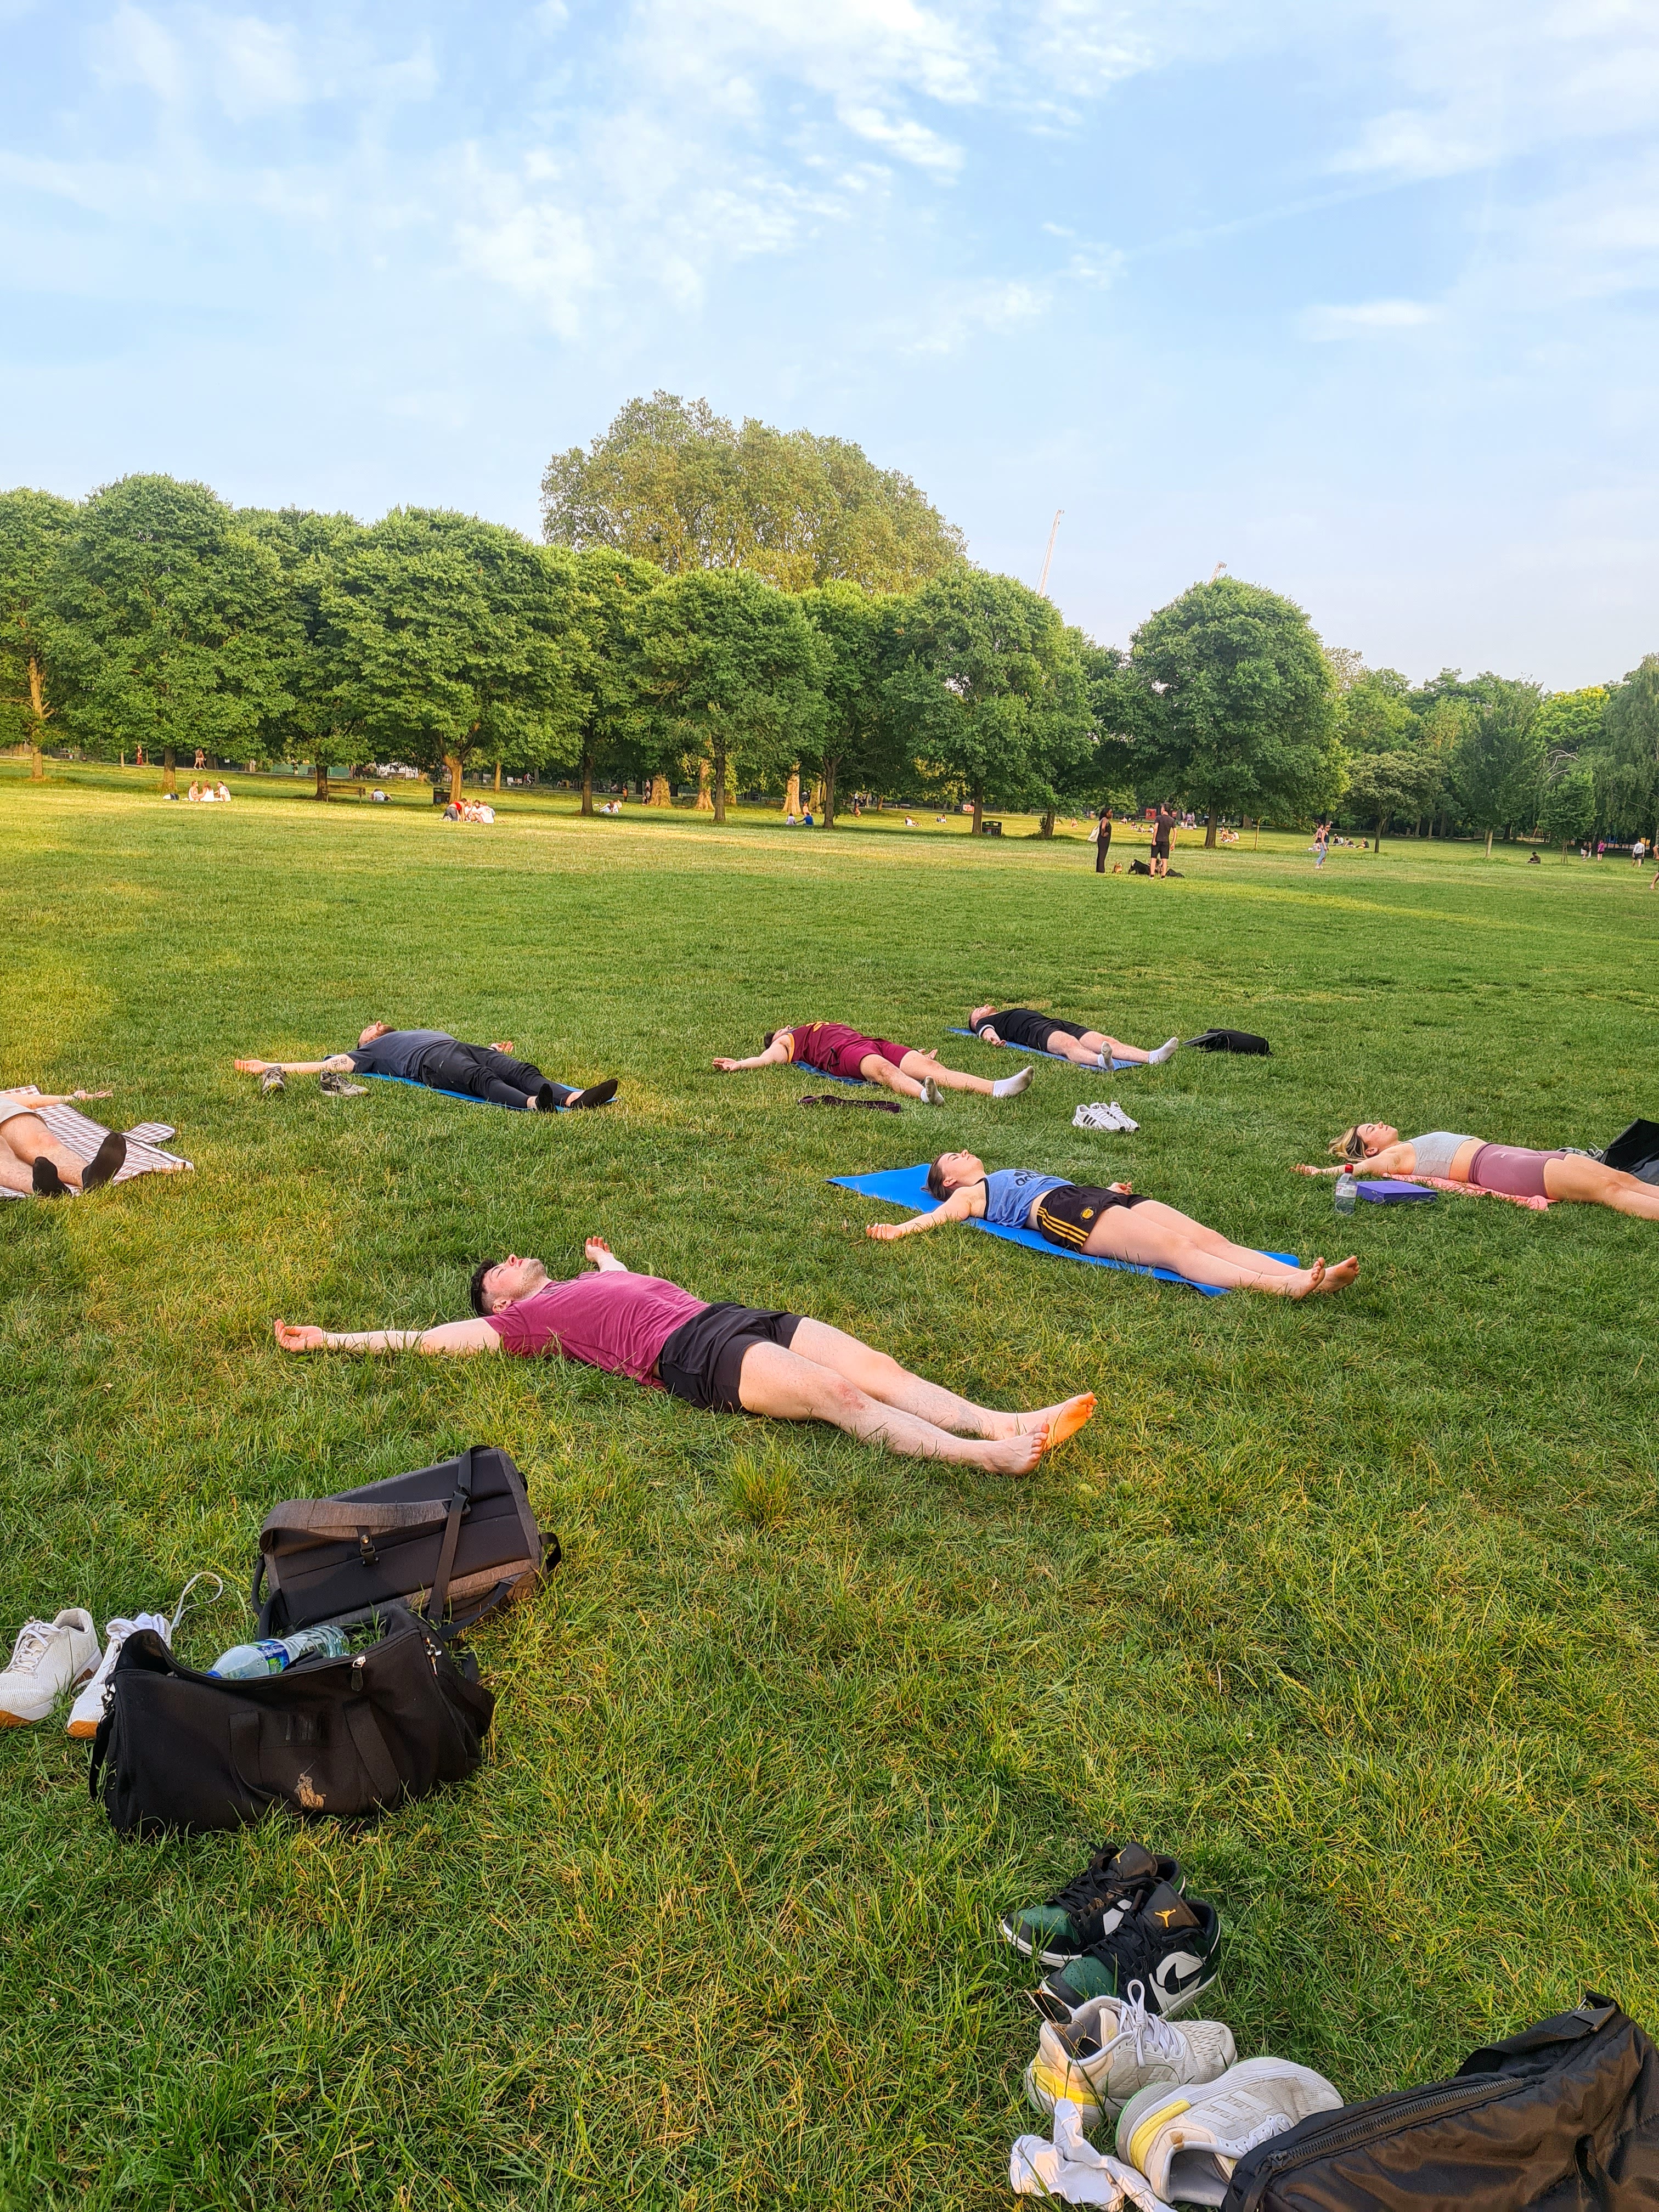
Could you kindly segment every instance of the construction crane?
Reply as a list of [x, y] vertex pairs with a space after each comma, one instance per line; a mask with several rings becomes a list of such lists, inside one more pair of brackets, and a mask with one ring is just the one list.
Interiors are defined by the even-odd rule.
[[1223, 572], [1228, 568], [1228, 563], [1224, 561], [1219, 561], [1215, 565], [1209, 580], [1212, 584], [1218, 580]]
[[1060, 520], [1064, 510], [1060, 509], [1055, 511], [1047, 545], [1039, 586], [1039, 596], [1047, 596], [1049, 571]]

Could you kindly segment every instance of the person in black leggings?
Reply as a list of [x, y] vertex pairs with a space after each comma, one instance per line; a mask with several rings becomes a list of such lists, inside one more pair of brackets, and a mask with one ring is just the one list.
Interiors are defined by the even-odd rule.
[[477, 1046], [438, 1030], [395, 1030], [377, 1021], [362, 1030], [356, 1049], [318, 1061], [290, 1063], [240, 1058], [234, 1064], [239, 1072], [259, 1074], [362, 1073], [399, 1078], [520, 1110], [548, 1112], [598, 1107], [614, 1098], [619, 1085], [614, 1078], [579, 1090], [551, 1080], [534, 1064], [514, 1057], [511, 1041]]

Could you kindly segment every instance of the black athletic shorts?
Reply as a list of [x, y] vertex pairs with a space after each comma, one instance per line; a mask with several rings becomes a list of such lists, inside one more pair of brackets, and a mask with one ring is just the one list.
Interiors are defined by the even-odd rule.
[[664, 1389], [698, 1408], [740, 1412], [739, 1380], [744, 1353], [755, 1342], [769, 1342], [787, 1349], [803, 1317], [785, 1311], [752, 1309], [732, 1303], [714, 1303], [677, 1330], [665, 1341], [658, 1358], [658, 1376]]
[[1130, 1208], [1144, 1201], [1143, 1194], [1117, 1192], [1104, 1188], [1066, 1184], [1045, 1192], [1037, 1202], [1032, 1224], [1046, 1240], [1063, 1249], [1082, 1251], [1100, 1214], [1115, 1208]]
[[1022, 1008], [1005, 1011], [992, 1017], [981, 1027], [992, 1029], [1009, 1046], [1036, 1052], [1047, 1052], [1048, 1036], [1056, 1031], [1078, 1039], [1086, 1034], [1085, 1026]]

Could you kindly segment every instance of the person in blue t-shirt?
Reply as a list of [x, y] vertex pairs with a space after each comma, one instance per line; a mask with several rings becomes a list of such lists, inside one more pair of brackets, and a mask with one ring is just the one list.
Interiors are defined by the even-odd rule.
[[321, 1074], [325, 1079], [354, 1073], [401, 1079], [520, 1110], [549, 1112], [599, 1107], [614, 1097], [619, 1086], [614, 1078], [579, 1090], [550, 1080], [533, 1064], [514, 1058], [511, 1040], [479, 1047], [437, 1030], [394, 1030], [379, 1020], [362, 1030], [356, 1048], [316, 1061], [284, 1063], [246, 1057], [234, 1061], [237, 1071], [260, 1075], [264, 1091], [281, 1090], [285, 1074]]
[[988, 1172], [981, 1159], [968, 1152], [942, 1154], [929, 1168], [927, 1189], [939, 1204], [903, 1224], [874, 1223], [866, 1228], [869, 1237], [884, 1243], [948, 1224], [980, 1220], [993, 1227], [1028, 1228], [1061, 1249], [1170, 1270], [1193, 1283], [1219, 1289], [1250, 1289], [1297, 1298], [1346, 1287], [1357, 1278], [1358, 1261], [1352, 1255], [1329, 1267], [1322, 1257], [1306, 1270], [1234, 1243], [1174, 1208], [1136, 1193], [1127, 1182], [1103, 1188], [1081, 1185], [1028, 1168]]

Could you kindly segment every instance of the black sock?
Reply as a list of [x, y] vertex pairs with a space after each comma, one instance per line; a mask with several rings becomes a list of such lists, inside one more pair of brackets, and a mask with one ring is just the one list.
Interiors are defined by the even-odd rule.
[[34, 1194], [46, 1197], [60, 1197], [69, 1194], [70, 1187], [64, 1182], [52, 1162], [45, 1156], [37, 1156], [33, 1166], [33, 1188]]
[[111, 1181], [125, 1164], [128, 1145], [125, 1136], [115, 1132], [106, 1135], [93, 1160], [82, 1170], [82, 1186], [84, 1192], [100, 1188]]

